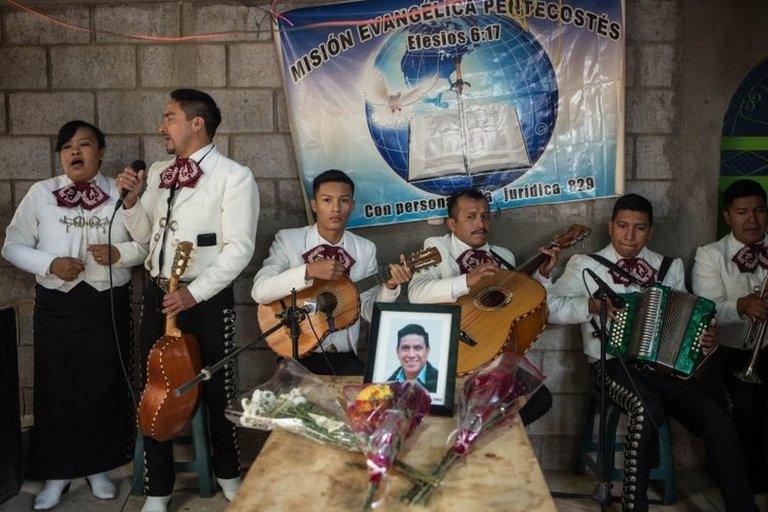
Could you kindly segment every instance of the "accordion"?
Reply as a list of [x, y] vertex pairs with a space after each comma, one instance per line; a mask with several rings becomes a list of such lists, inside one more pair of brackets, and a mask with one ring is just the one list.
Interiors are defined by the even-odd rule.
[[657, 284], [640, 291], [621, 295], [626, 301], [626, 307], [614, 314], [614, 319], [609, 329], [608, 354], [625, 360], [640, 361], [649, 364], [660, 372], [683, 378], [690, 377], [704, 358], [699, 340], [701, 335], [708, 327], [715, 314], [715, 304], [710, 300], [665, 286]]

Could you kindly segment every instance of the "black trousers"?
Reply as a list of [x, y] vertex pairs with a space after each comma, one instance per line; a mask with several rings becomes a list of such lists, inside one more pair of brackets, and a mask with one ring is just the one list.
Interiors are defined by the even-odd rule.
[[[214, 474], [220, 478], [233, 478], [240, 475], [239, 449], [236, 426], [226, 419], [224, 413], [226, 405], [235, 398], [234, 365], [230, 363], [206, 382], [202, 383], [202, 397], [208, 409], [208, 426], [213, 453]], [[231, 285], [209, 299], [179, 314], [177, 324], [183, 332], [193, 334], [198, 341], [203, 367], [218, 361], [233, 350], [235, 315], [233, 290]], [[150, 496], [163, 496], [172, 494], [175, 477], [172, 441], [160, 442], [145, 436], [144, 442], [145, 474], [145, 493]], [[164, 293], [150, 276], [145, 279], [140, 335], [143, 365], [143, 375], [146, 375], [146, 362], [149, 351], [156, 340], [164, 333], [164, 316], [162, 312], [162, 300]]]
[[768, 491], [768, 471], [766, 467], [768, 458], [768, 437], [766, 437], [766, 402], [768, 398], [768, 348], [761, 349], [756, 370], [762, 384], [746, 383], [736, 378], [734, 373], [745, 369], [752, 354], [752, 350], [740, 350], [722, 346], [718, 349], [723, 358], [723, 376], [732, 406], [732, 415], [736, 423], [750, 474], [750, 482], [755, 493], [763, 493]]
[[[716, 480], [722, 492], [727, 511], [732, 512], [758, 511], [749, 484], [746, 464], [742, 451], [735, 423], [724, 408], [694, 379], [682, 380], [660, 374], [639, 365], [626, 364], [634, 386], [618, 360], [612, 359], [607, 362], [606, 389], [608, 397], [626, 413], [629, 419], [625, 443], [624, 490], [622, 497], [622, 511], [648, 511], [647, 491], [649, 480], [651, 455], [657, 438], [656, 425], [661, 426], [668, 416], [674, 418], [705, 442], [707, 467]], [[599, 388], [601, 375], [599, 363], [593, 363], [592, 368], [593, 381]]]

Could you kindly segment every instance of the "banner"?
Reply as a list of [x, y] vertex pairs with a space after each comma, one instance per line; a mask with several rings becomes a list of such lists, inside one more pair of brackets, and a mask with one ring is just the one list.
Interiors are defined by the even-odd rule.
[[309, 197], [313, 178], [331, 167], [349, 173], [356, 185], [356, 206], [348, 227], [380, 225], [446, 216], [446, 196], [472, 186], [485, 191], [494, 210], [537, 204], [589, 199], [623, 192], [624, 7], [622, 0], [541, 1], [535, 0], [452, 0], [418, 3], [401, 0], [372, 0], [292, 10], [279, 15], [275, 40], [280, 54], [293, 141], [304, 189]]

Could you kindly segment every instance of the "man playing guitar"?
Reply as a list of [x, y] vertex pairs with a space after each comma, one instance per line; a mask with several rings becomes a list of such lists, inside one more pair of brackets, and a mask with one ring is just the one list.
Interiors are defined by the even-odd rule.
[[[258, 304], [265, 304], [290, 295], [292, 289], [300, 291], [313, 285], [313, 279], [334, 280], [345, 275], [355, 281], [377, 272], [376, 247], [372, 242], [345, 230], [348, 219], [354, 208], [354, 183], [343, 171], [327, 170], [313, 180], [313, 196], [310, 202], [317, 223], [305, 227], [281, 230], [277, 233], [268, 255], [254, 279], [252, 297]], [[360, 325], [358, 320], [351, 327], [330, 333], [314, 352], [299, 361], [312, 372], [322, 374], [355, 375], [363, 373], [364, 365], [356, 356]], [[361, 294], [361, 315], [370, 321], [374, 301], [394, 303], [400, 292], [400, 285], [411, 280], [411, 271], [404, 265], [391, 264], [389, 268], [391, 276], [381, 287], [375, 287]]]
[[[437, 266], [417, 273], [409, 286], [408, 296], [411, 303], [435, 303], [454, 302], [484, 277], [495, 274], [501, 266], [515, 265], [514, 255], [505, 248], [488, 245], [487, 238], [491, 225], [488, 200], [480, 190], [468, 189], [452, 195], [448, 200], [447, 207], [449, 216], [446, 222], [451, 233], [438, 237], [431, 237], [425, 240], [424, 247], [437, 247], [442, 257], [442, 262]], [[524, 425], [530, 424], [548, 411], [552, 403], [551, 393], [544, 385], [539, 390], [519, 412]], [[533, 277], [546, 287], [550, 285], [549, 274], [555, 265], [559, 248], [541, 250], [550, 257], [539, 268]]]

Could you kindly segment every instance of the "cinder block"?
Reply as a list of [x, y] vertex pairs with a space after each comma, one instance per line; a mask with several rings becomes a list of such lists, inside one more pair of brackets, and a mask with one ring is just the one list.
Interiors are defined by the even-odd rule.
[[139, 137], [117, 136], [106, 136], [106, 146], [100, 172], [104, 175], [110, 177], [115, 177], [127, 166], [132, 162], [140, 157]]
[[[27, 422], [28, 420], [27, 428], [30, 427], [33, 422], [34, 406], [34, 388], [19, 388], [23, 399], [22, 405], [23, 409], [22, 415], [26, 416]], [[22, 425], [23, 427], [25, 422], [22, 418]]]
[[[51, 68], [52, 84], [54, 88], [73, 89], [81, 88], [88, 89], [121, 88], [131, 88], [136, 86], [136, 50], [134, 46], [94, 46], [55, 46], [51, 48]], [[72, 65], [78, 62], [88, 62], [86, 66]]]
[[672, 87], [676, 81], [678, 66], [680, 60], [675, 51], [676, 47], [672, 44], [645, 44], [640, 47], [639, 57], [640, 85], [647, 87]]
[[45, 49], [40, 47], [13, 47], [0, 49], [0, 63], [2, 63], [2, 71], [0, 75], [0, 89], [44, 89], [47, 85], [47, 78]]
[[[142, 137], [143, 145], [144, 149], [143, 158], [146, 162], [148, 166], [155, 162], [173, 159], [174, 155], [167, 153], [164, 146], [162, 137], [158, 134], [156, 135], [146, 136]], [[218, 151], [225, 156], [229, 156], [229, 136], [217, 134], [214, 139], [214, 143]]]
[[541, 455], [538, 459], [542, 470], [561, 470], [572, 469], [574, 461], [573, 456], [578, 439], [578, 434], [573, 435], [553, 436], [544, 436], [540, 438], [541, 442]]
[[680, 158], [676, 136], [637, 136], [637, 167], [636, 178], [640, 180], [659, 179], [672, 179], [674, 176], [674, 169], [679, 168]]
[[[74, 30], [47, 21], [21, 10], [6, 10], [4, 16], [5, 34], [7, 43], [13, 45], [19, 44], [44, 45], [49, 45], [73, 43], [88, 43], [91, 35], [85, 31]], [[80, 26], [90, 27], [90, 10], [87, 5], [64, 6], [54, 6], [48, 5], [45, 9], [46, 13], [60, 20]]]
[[254, 6], [218, 4], [214, 5], [195, 4], [188, 2], [183, 5], [183, 19], [184, 35], [208, 33], [228, 32], [232, 34], [223, 39], [232, 41], [265, 40], [271, 40], [271, 16]]
[[14, 208], [17, 208], [22, 199], [24, 198], [31, 187], [36, 181], [13, 181], [14, 191]]
[[570, 325], [559, 325], [549, 324], [532, 346], [532, 350], [545, 351], [580, 351], [582, 347], [581, 333], [578, 326]]
[[6, 226], [9, 222], [15, 210], [13, 202], [12, 186], [10, 182], [0, 182], [0, 222], [2, 226]]
[[45, 137], [14, 137], [2, 136], [0, 140], [0, 179], [25, 179], [36, 180], [51, 177], [51, 145], [49, 139]]
[[119, 134], [130, 134], [157, 133], [163, 110], [165, 104], [170, 98], [166, 92], [154, 91], [106, 91], [97, 93], [99, 124], [103, 131], [112, 135]]
[[15, 268], [10, 267], [0, 269], [0, 282], [2, 285], [0, 288], [0, 303], [14, 303], [22, 301], [29, 301], [34, 299], [34, 291], [35, 279], [33, 275], [26, 272], [22, 272]]
[[545, 435], [558, 435], [569, 436], [578, 434], [582, 419], [583, 401], [583, 395], [579, 394], [563, 394], [553, 393], [553, 405], [549, 412], [532, 424], [528, 426], [527, 430], [529, 434]]
[[304, 192], [299, 180], [279, 180], [278, 185], [279, 196], [280, 200], [279, 212], [296, 213], [305, 213]]
[[234, 159], [248, 166], [253, 172], [256, 179], [269, 178], [298, 178], [298, 172], [290, 136], [282, 134], [263, 134], [265, 135], [241, 136], [233, 136], [233, 145]]
[[93, 122], [94, 118], [94, 103], [92, 93], [84, 92], [30, 92], [9, 94], [9, 106], [10, 132], [14, 134], [47, 134], [56, 135], [64, 123], [76, 119]]
[[275, 182], [264, 180], [258, 180], [258, 184], [260, 193], [260, 220], [266, 218], [277, 218], [278, 213], [277, 204], [278, 192], [276, 189]]
[[19, 386], [23, 388], [34, 386], [34, 347], [25, 346], [25, 347], [18, 347], [18, 359], [19, 381]]
[[269, 87], [276, 88], [281, 87], [281, 77], [275, 47], [270, 43], [254, 43], [252, 44], [238, 44], [229, 46], [229, 85], [239, 87]]
[[[676, 213], [677, 204], [673, 199], [674, 195], [673, 182], [655, 181], [627, 181], [626, 185], [627, 193], [636, 193], [641, 195], [650, 200], [654, 207], [654, 222], [657, 218], [667, 217]], [[662, 230], [654, 230], [658, 233]], [[664, 247], [664, 245], [659, 246]]]
[[[180, 3], [175, 2], [167, 3], [155, 3], [135, 4], [122, 6], [118, 5], [97, 5], [95, 9], [95, 29], [120, 34], [166, 36], [180, 36]], [[137, 42], [137, 40], [100, 33], [96, 35], [96, 42]]]
[[580, 393], [587, 392], [590, 384], [589, 369], [588, 363], [582, 353], [576, 352], [547, 351], [542, 353], [542, 363], [541, 370], [547, 377], [545, 383], [553, 393]]
[[[244, 304], [236, 306], [237, 314], [237, 321], [235, 329], [235, 343], [238, 347], [242, 346], [255, 339], [258, 335], [258, 324], [256, 314], [256, 304]], [[261, 341], [252, 346], [255, 348], [262, 348], [267, 347], [265, 343]]]
[[266, 90], [229, 90], [208, 91], [214, 99], [222, 112], [222, 123], [218, 130], [223, 133], [240, 133], [269, 132], [273, 131], [273, 99], [272, 91]]
[[627, 91], [626, 100], [627, 107], [626, 124], [626, 132], [634, 134], [668, 134], [673, 132], [675, 127], [678, 108], [676, 95], [674, 91], [650, 89], [632, 89]]
[[277, 368], [277, 357], [275, 353], [269, 349], [258, 349], [254, 350], [246, 350], [239, 356], [238, 365], [238, 388], [246, 392], [251, 390], [256, 386], [264, 382], [273, 376]]
[[[239, 305], [246, 305], [253, 306], [254, 302], [250, 294], [253, 283], [253, 279], [256, 272], [250, 269], [245, 269], [234, 282], [234, 287], [235, 303]], [[255, 313], [253, 311], [247, 310], [247, 314]], [[259, 231], [257, 238], [261, 237], [261, 233]]]
[[682, 19], [678, 12], [679, 8], [678, 2], [659, 0], [641, 0], [633, 2], [627, 2], [626, 29], [627, 39], [631, 41], [657, 42], [666, 41], [676, 41], [681, 28]]
[[0, 134], [7, 133], [7, 117], [6, 113], [5, 94], [0, 94]]
[[632, 87], [634, 86], [636, 79], [636, 73], [637, 51], [635, 45], [627, 44], [625, 48], [625, 88]]
[[277, 132], [287, 133], [290, 131], [289, 120], [286, 98], [283, 90], [277, 90], [275, 93], [275, 98], [277, 114]]
[[625, 134], [624, 159], [624, 172], [625, 178], [631, 178], [635, 176], [636, 163], [635, 162], [635, 137], [627, 134]]
[[226, 48], [222, 45], [165, 45], [139, 47], [140, 78], [142, 87], [222, 87], [226, 85]]
[[33, 325], [34, 303], [33, 301], [25, 301], [15, 305], [18, 317], [18, 326], [19, 346], [33, 346]]

